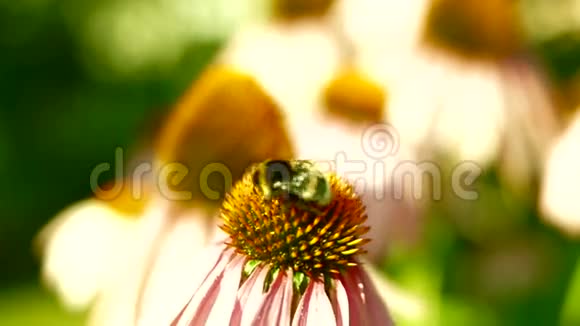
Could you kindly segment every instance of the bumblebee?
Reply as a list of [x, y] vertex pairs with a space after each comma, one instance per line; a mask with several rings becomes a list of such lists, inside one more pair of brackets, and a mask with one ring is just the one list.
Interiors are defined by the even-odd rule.
[[332, 194], [329, 182], [320, 170], [318, 170], [312, 162], [307, 160], [267, 160], [259, 164], [254, 172], [253, 179], [254, 183], [261, 189], [264, 197], [268, 200], [278, 197], [287, 198], [305, 203], [313, 203], [322, 207], [328, 205], [332, 198]]

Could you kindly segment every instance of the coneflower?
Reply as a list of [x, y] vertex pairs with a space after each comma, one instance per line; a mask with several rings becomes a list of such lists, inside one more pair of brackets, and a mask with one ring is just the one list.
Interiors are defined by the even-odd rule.
[[[263, 166], [263, 162], [251, 166], [225, 199], [221, 209], [222, 229], [225, 233], [225, 239], [210, 250], [218, 250], [206, 261], [202, 261], [204, 277], [197, 289], [172, 324], [177, 326], [186, 325], [312, 325], [391, 325], [392, 321], [386, 307], [357, 258], [366, 251], [362, 248], [369, 240], [364, 237], [369, 229], [364, 224], [367, 218], [364, 206], [350, 184], [335, 175], [326, 176], [326, 184], [319, 184], [317, 191], [326, 186], [332, 195], [330, 202], [322, 204], [302, 197], [299, 192], [288, 191], [289, 196], [264, 196], [263, 188], [256, 180], [255, 176]], [[295, 187], [305, 175], [294, 177], [290, 170], [288, 185]]]

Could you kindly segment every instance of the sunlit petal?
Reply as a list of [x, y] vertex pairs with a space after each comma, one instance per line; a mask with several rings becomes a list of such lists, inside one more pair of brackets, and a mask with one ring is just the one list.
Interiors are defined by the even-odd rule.
[[541, 197], [541, 208], [546, 215], [549, 222], [553, 223], [567, 233], [572, 235], [576, 235], [580, 234], [580, 202], [577, 197], [577, 192], [576, 188], [580, 181], [580, 153], [578, 150], [580, 147], [580, 115], [578, 115], [566, 131], [557, 142], [552, 149], [551, 154], [546, 167]]
[[72, 309], [83, 309], [94, 300], [110, 278], [115, 277], [115, 267], [122, 263], [127, 256], [131, 241], [137, 228], [137, 220], [129, 216], [125, 216], [104, 202], [97, 200], [86, 200], [75, 205], [62, 212], [43, 232], [39, 237], [44, 255], [43, 275], [49, 286], [55, 289], [66, 306]]

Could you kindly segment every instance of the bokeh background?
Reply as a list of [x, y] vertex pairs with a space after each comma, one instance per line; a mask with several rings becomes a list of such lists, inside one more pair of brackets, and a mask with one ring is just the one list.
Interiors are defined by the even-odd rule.
[[[63, 208], [92, 194], [89, 185], [90, 171], [101, 162], [113, 162], [116, 147], [132, 149], [147, 143], [159, 122], [240, 25], [268, 16], [266, 1], [184, 0], [116, 0], [94, 1], [60, 0], [0, 1], [0, 220], [0, 325], [82, 325], [84, 316], [65, 312], [51, 293], [42, 287], [39, 276], [39, 258], [33, 247], [33, 239], [42, 227]], [[393, 249], [383, 265], [384, 270], [399, 284], [436, 303], [446, 325], [580, 325], [580, 268], [577, 262], [580, 245], [560, 231], [541, 222], [537, 208], [537, 190], [532, 186], [526, 194], [514, 193], [502, 185], [494, 168], [486, 170], [479, 183], [482, 199], [469, 205], [451, 201], [434, 204], [428, 211], [426, 239], [421, 246], [399, 252]], [[580, 64], [580, 0], [523, 0], [529, 42], [556, 87], [566, 94], [566, 101], [574, 102]], [[448, 221], [475, 216], [479, 224], [458, 226]], [[504, 232], [506, 236], [492, 237], [495, 231]]]

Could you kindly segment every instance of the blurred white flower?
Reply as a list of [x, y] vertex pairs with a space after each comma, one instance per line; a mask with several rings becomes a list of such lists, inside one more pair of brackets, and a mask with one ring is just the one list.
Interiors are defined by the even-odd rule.
[[[176, 209], [175, 205], [161, 198], [155, 198], [147, 203], [140, 211], [125, 211], [114, 203], [94, 198], [77, 203], [60, 213], [39, 235], [39, 243], [42, 249], [43, 262], [42, 273], [47, 285], [54, 290], [65, 307], [74, 311], [83, 311], [92, 305], [90, 323], [94, 325], [129, 325], [140, 313], [137, 307], [147, 306], [160, 297], [167, 301], [179, 299], [178, 293], [168, 295], [162, 287], [157, 287], [157, 280], [161, 278], [166, 282], [171, 282], [181, 272], [191, 271], [186, 264], [180, 264], [180, 269], [174, 270], [176, 253], [194, 253], [202, 249], [211, 239], [215, 226], [207, 224], [209, 219], [204, 211], [195, 208], [187, 209]], [[155, 312], [157, 316], [172, 316], [173, 311], [167, 312], [160, 308], [148, 312]]]
[[[98, 300], [91, 311], [89, 324], [97, 326], [104, 325], [128, 325], [137, 323], [141, 325], [141, 320], [149, 321], [146, 325], [156, 325], [169, 324], [185, 297], [183, 291], [187, 289], [182, 281], [191, 277], [198, 266], [182, 259], [184, 256], [201, 252], [209, 242], [213, 240], [213, 233], [218, 229], [208, 225], [208, 217], [205, 212], [192, 208], [179, 213], [171, 212], [172, 204], [159, 202], [152, 205], [141, 218], [142, 224], [137, 236], [133, 238], [130, 255], [125, 256], [123, 262], [112, 265], [116, 270], [116, 274], [101, 290]], [[181, 282], [179, 287], [171, 286], [177, 282]]]
[[[227, 68], [212, 66], [206, 70], [177, 104], [162, 129], [154, 147], [154, 157], [150, 158], [153, 168], [145, 180], [128, 180], [118, 197], [86, 200], [65, 211], [41, 233], [39, 245], [42, 249], [43, 271], [48, 284], [71, 309], [86, 309], [92, 302], [90, 325], [125, 326], [143, 319], [152, 325], [168, 324], [177, 312], [171, 309], [180, 305], [180, 288], [170, 287], [184, 278], [190, 278], [196, 267], [190, 260], [182, 259], [198, 252], [212, 239], [217, 226], [214, 216], [221, 199], [212, 197], [217, 194], [222, 196], [250, 163], [264, 160], [271, 157], [291, 158], [292, 150], [281, 116], [276, 105], [252, 78]], [[223, 167], [210, 172], [218, 174], [216, 181], [202, 173], [209, 165]], [[176, 181], [171, 172], [186, 172], [185, 178]], [[135, 198], [134, 186], [138, 186], [143, 198]], [[177, 194], [191, 195], [180, 199], [173, 198]], [[166, 176], [162, 171], [168, 167], [172, 169]], [[215, 107], [220, 107], [220, 113], [215, 115]], [[264, 127], [255, 129], [253, 122]], [[97, 198], [104, 198], [102, 193], [97, 193]]]
[[[499, 160], [503, 165], [510, 183], [526, 188], [530, 173], [537, 172], [545, 158], [545, 150], [559, 129], [558, 118], [551, 100], [550, 87], [541, 71], [526, 52], [517, 17], [515, 4], [509, 1], [497, 0], [483, 2], [450, 0], [377, 1], [365, 0], [361, 2], [344, 0], [335, 15], [354, 46], [354, 63], [390, 91], [387, 118], [401, 135], [401, 140], [427, 157], [444, 153], [454, 164], [468, 160], [485, 167]], [[369, 14], [361, 19], [357, 9]]]
[[578, 168], [580, 165], [580, 114], [577, 113], [573, 120], [551, 149], [550, 156], [545, 169], [540, 200], [540, 207], [547, 221], [553, 224], [566, 233], [572, 236], [576, 236], [580, 235], [580, 202], [578, 201], [576, 188], [580, 183], [580, 171]]
[[[110, 279], [115, 277], [119, 267], [129, 255], [129, 249], [139, 222], [137, 215], [120, 212], [106, 202], [95, 199], [90, 199], [75, 204], [62, 212], [47, 226], [39, 236], [43, 249], [44, 262], [42, 273], [47, 284], [56, 291], [61, 301], [67, 306], [74, 310], [83, 310], [94, 301], [100, 291]], [[58, 236], [53, 235], [58, 231]]]

